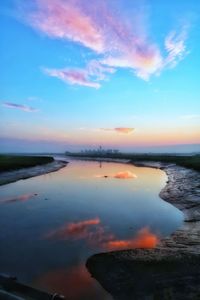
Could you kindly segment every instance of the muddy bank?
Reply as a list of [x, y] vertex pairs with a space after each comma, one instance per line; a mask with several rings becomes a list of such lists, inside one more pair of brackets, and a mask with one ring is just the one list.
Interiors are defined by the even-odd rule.
[[26, 179], [37, 176], [52, 172], [58, 171], [60, 169], [66, 166], [68, 162], [59, 160], [56, 160], [51, 163], [45, 164], [46, 165], [41, 165], [29, 168], [25, 168], [14, 171], [12, 171], [4, 172], [0, 173], [0, 185], [2, 185], [14, 182], [19, 180]]
[[156, 248], [152, 249], [134, 249], [96, 254], [89, 258], [86, 265], [92, 276], [117, 300], [148, 299], [190, 299], [194, 300], [200, 299], [200, 173], [198, 172], [171, 164], [149, 162], [147, 163], [141, 163], [138, 165], [163, 169], [169, 177], [166, 185], [160, 193], [161, 198], [175, 206], [184, 213], [185, 221], [182, 227], [169, 237], [160, 241]]

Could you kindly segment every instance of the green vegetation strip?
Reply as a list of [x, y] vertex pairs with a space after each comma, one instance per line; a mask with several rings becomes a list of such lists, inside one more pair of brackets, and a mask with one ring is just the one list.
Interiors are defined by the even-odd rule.
[[34, 166], [46, 164], [54, 161], [53, 157], [41, 156], [26, 156], [4, 155], [0, 155], [0, 172], [15, 170], [17, 170], [23, 168], [34, 167]]
[[[157, 155], [151, 154], [135, 154], [127, 153], [107, 154], [102, 154], [104, 155], [99, 154], [95, 154], [71, 153], [71, 156], [82, 157], [99, 158], [103, 158], [122, 159], [126, 159], [130, 160], [134, 163], [147, 162], [153, 162], [174, 163], [181, 166], [199, 171], [200, 171], [200, 156], [199, 154], [190, 156], [173, 155], [161, 154]], [[68, 152], [67, 155], [69, 156]]]
[[172, 155], [174, 156], [162, 155], [141, 155], [141, 156], [133, 158], [133, 161], [153, 161], [151, 160], [167, 163], [174, 163], [181, 166], [193, 169], [200, 171], [200, 155], [188, 156], [178, 156]]

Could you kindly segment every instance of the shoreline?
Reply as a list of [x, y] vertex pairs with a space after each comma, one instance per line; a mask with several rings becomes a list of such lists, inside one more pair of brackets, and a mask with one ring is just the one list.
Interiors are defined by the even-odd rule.
[[35, 167], [24, 168], [17, 170], [9, 171], [0, 173], [0, 186], [8, 184], [15, 182], [19, 180], [22, 180], [46, 174], [53, 172], [55, 172], [64, 167], [69, 163], [66, 161], [58, 160], [56, 160], [52, 162], [47, 164], [34, 166]]
[[153, 299], [157, 297], [156, 299], [189, 299], [194, 300], [200, 299], [200, 173], [196, 171], [175, 165], [157, 162], [142, 162], [138, 163], [130, 162], [136, 166], [150, 167], [161, 169], [168, 175], [168, 182], [158, 195], [165, 201], [169, 202], [184, 213], [184, 224], [170, 236], [161, 240], [159, 244], [153, 249], [135, 249], [121, 250], [104, 253], [95, 254], [88, 259], [86, 266], [91, 274], [103, 287], [108, 292], [117, 300], [148, 299]]

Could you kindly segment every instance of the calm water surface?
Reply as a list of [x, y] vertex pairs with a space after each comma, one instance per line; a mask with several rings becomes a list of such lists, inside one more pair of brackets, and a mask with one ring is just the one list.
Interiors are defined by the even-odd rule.
[[139, 247], [155, 247], [159, 239], [170, 234], [180, 226], [183, 220], [182, 213], [172, 206], [159, 198], [158, 194], [165, 185], [167, 178], [163, 171], [149, 168], [137, 167], [131, 165], [119, 163], [108, 163], [71, 161], [66, 167], [56, 172], [20, 181], [0, 187], [0, 272], [16, 275], [20, 280], [48, 291], [61, 293], [71, 300], [108, 300], [112, 299], [88, 273], [85, 267], [85, 262], [90, 255], [98, 252]]

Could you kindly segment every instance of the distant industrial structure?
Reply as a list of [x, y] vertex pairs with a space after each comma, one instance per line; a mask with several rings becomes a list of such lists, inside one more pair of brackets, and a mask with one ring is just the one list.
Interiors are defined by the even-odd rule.
[[89, 149], [81, 150], [80, 154], [81, 153], [82, 154], [99, 155], [114, 154], [118, 154], [120, 153], [118, 149], [103, 149], [102, 146], [98, 146], [100, 147], [96, 149]]
[[110, 155], [116, 155], [120, 153], [121, 152], [117, 149], [103, 149], [102, 146], [100, 146], [96, 149], [86, 149], [79, 151], [81, 152], [75, 152], [77, 153], [67, 151], [66, 150], [65, 155], [84, 155], [82, 156], [91, 155], [99, 156]]

